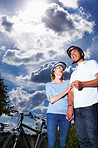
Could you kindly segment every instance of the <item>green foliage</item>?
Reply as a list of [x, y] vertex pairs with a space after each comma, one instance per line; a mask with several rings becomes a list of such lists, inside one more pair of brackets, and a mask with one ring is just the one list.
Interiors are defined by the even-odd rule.
[[73, 124], [71, 124], [70, 127], [67, 140], [66, 147], [67, 148], [81, 148], [79, 146], [79, 142], [77, 136], [76, 130], [75, 129], [75, 125]]
[[[75, 125], [73, 124], [71, 124], [69, 130], [66, 144], [66, 148], [80, 148], [79, 143], [77, 136], [76, 129], [75, 130]], [[59, 130], [57, 133], [57, 141], [59, 141]]]
[[0, 116], [4, 113], [8, 115], [10, 115], [10, 109], [14, 108], [12, 107], [14, 106], [9, 106], [9, 103], [11, 103], [7, 100], [9, 96], [8, 95], [7, 91], [8, 91], [7, 87], [4, 83], [4, 79], [1, 78], [1, 73], [0, 75]]

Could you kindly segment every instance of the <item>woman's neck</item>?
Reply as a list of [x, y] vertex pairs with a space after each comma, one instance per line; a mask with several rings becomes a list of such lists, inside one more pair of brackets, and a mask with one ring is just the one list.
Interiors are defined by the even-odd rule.
[[66, 80], [60, 80], [57, 78], [56, 78], [51, 82], [54, 83], [59, 84], [64, 82]]

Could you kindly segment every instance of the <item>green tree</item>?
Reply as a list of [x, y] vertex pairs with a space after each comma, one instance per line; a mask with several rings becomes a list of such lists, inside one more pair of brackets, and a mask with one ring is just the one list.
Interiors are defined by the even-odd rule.
[[0, 76], [0, 117], [4, 112], [4, 114], [11, 115], [10, 113], [10, 109], [11, 109], [14, 107], [9, 105], [10, 102], [8, 101], [9, 95], [8, 97], [8, 92], [6, 91], [8, 91], [7, 87], [4, 83], [4, 79], [1, 78], [1, 73]]

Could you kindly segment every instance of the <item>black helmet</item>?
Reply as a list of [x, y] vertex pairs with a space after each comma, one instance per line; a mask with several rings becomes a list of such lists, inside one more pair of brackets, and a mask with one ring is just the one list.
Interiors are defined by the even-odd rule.
[[56, 62], [52, 68], [53, 73], [55, 69], [57, 66], [62, 66], [65, 71], [66, 67], [66, 64], [63, 62], [57, 62], [57, 64]]
[[[67, 49], [67, 53], [70, 58], [71, 58], [70, 52], [74, 49], [77, 49], [80, 53], [82, 58], [84, 58], [84, 54], [83, 50], [79, 47], [75, 46], [71, 46]], [[82, 54], [83, 54], [83, 55], [82, 56]]]

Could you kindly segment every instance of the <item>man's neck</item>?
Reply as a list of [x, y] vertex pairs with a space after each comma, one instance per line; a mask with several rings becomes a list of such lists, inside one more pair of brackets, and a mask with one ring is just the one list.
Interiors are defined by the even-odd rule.
[[79, 64], [80, 63], [81, 63], [86, 60], [82, 59], [77, 62], [77, 67]]

